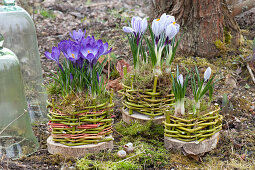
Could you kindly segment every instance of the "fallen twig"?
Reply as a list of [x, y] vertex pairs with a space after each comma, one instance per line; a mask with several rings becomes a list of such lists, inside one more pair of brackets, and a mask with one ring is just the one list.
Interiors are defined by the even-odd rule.
[[144, 151], [129, 157], [118, 162], [116, 163], [119, 163], [127, 160], [136, 156], [140, 155], [140, 154], [145, 152], [145, 149]]
[[254, 83], [255, 85], [255, 78], [251, 69], [249, 65], [250, 64], [247, 64], [247, 68], [249, 72]]
[[24, 109], [24, 112], [12, 121], [5, 127], [1, 130], [3, 131], [0, 131], [0, 135], [13, 123], [26, 113], [28, 112]]

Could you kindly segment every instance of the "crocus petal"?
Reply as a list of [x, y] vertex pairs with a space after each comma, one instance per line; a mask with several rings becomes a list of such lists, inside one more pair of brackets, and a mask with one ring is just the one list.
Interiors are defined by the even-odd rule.
[[141, 23], [141, 32], [140, 33], [142, 34], [146, 31], [148, 24], [147, 20], [148, 19], [144, 18]]
[[175, 17], [170, 15], [168, 15], [166, 16], [165, 25], [165, 30], [166, 28], [166, 27], [172, 23], [176, 22], [175, 21]]
[[85, 36], [86, 30], [83, 32], [80, 28], [78, 31], [74, 30], [72, 35], [71, 31], [69, 34], [72, 39], [78, 42], [81, 40], [83, 40], [81, 39]]
[[141, 23], [141, 19], [142, 20], [140, 17], [136, 17], [136, 18], [134, 22], [134, 27], [133, 28], [135, 33], [138, 34], [140, 31], [141, 25], [140, 27]]
[[181, 84], [182, 87], [183, 85], [183, 75], [181, 74], [179, 75], [177, 80], [179, 84]]
[[88, 60], [91, 64], [94, 58], [95, 60], [95, 56], [91, 53], [89, 53], [86, 57], [87, 61]]
[[54, 60], [55, 61], [58, 63], [59, 63], [60, 52], [59, 48], [55, 47], [52, 48], [52, 52], [51, 56]]
[[51, 57], [51, 53], [50, 53], [46, 51], [44, 54], [46, 58], [50, 59], [51, 60], [55, 60]]
[[[96, 55], [97, 59], [102, 55], [104, 55], [105, 51], [104, 47], [102, 46], [97, 49], [97, 54]], [[106, 50], [107, 50], [107, 49], [106, 48]]]
[[59, 48], [55, 47], [52, 48], [52, 53], [46, 52], [44, 53], [46, 57], [47, 58], [54, 61], [58, 64], [59, 62], [60, 51]]
[[124, 26], [123, 29], [123, 31], [127, 33], [131, 33], [135, 32], [133, 28]]
[[103, 44], [102, 40], [100, 38], [99, 41], [98, 39], [96, 43], [98, 47], [102, 46]]
[[205, 81], [209, 80], [211, 73], [211, 69], [212, 68], [208, 67], [205, 72], [204, 75], [204, 81], [207, 82]]
[[159, 21], [156, 19], [154, 19], [152, 23], [152, 30], [155, 36], [155, 37], [159, 37], [160, 33], [161, 35], [160, 25]]
[[60, 43], [58, 44], [58, 48], [62, 51], [65, 56], [67, 55], [67, 49], [69, 49], [71, 45], [71, 41], [69, 40], [64, 40], [60, 41]]
[[112, 47], [111, 49], [103, 53], [103, 55], [105, 55], [111, 52], [112, 51]]
[[135, 27], [134, 23], [135, 25], [135, 21], [137, 17], [136, 16], [132, 17], [131, 22], [132, 29], [133, 28]]
[[168, 38], [168, 40], [170, 40], [178, 33], [177, 30], [176, 26], [174, 24], [170, 24], [169, 27], [168, 25], [165, 31], [165, 33]]

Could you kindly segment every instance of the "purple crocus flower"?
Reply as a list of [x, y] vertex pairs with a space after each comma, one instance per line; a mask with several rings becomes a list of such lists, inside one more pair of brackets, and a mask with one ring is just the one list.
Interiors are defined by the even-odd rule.
[[84, 58], [88, 61], [91, 67], [93, 67], [93, 65], [95, 65], [100, 56], [105, 55], [111, 52], [112, 48], [109, 51], [108, 48], [108, 43], [103, 44], [102, 40], [100, 39], [96, 41], [95, 41], [94, 37], [87, 37], [87, 38], [82, 40], [81, 48], [80, 51], [83, 57]]
[[95, 45], [93, 46], [89, 44], [83, 45], [82, 43], [81, 51], [80, 49], [82, 56], [83, 54], [83, 56], [89, 63], [91, 67], [96, 63], [100, 52], [101, 54], [103, 51], [103, 47], [101, 47], [103, 46], [99, 47]]
[[72, 61], [74, 63], [79, 59], [80, 55], [79, 56], [80, 45], [70, 40], [64, 40], [60, 42], [58, 46], [59, 46], [59, 48], [63, 53], [67, 60]]
[[82, 39], [82, 37], [83, 39], [86, 33], [86, 30], [84, 30], [84, 33], [81, 29], [77, 30], [79, 31], [73, 30], [73, 33], [70, 32], [69, 34], [71, 38], [77, 42], [80, 42]]
[[56, 62], [61, 70], [64, 72], [63, 69], [62, 65], [59, 63], [60, 52], [59, 48], [55, 47], [52, 48], [52, 53], [50, 53], [46, 51], [44, 54], [46, 57], [47, 58]]
[[123, 27], [123, 31], [127, 33], [133, 33], [133, 34], [135, 37], [137, 41], [137, 45], [138, 45], [140, 40], [142, 36], [146, 30], [148, 25], [147, 20], [146, 18], [143, 19], [137, 16], [133, 17], [132, 16], [131, 25], [133, 27]]

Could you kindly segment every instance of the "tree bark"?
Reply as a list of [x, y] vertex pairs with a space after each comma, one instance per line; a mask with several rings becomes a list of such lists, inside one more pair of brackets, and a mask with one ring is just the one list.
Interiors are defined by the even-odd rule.
[[192, 55], [196, 56], [209, 57], [219, 56], [220, 52], [215, 45], [215, 41], [218, 40], [224, 42], [224, 30], [231, 32], [232, 37], [231, 41], [234, 46], [239, 46], [240, 34], [240, 30], [236, 22], [229, 11], [225, 2], [225, 0], [152, 0], [152, 4], [154, 11], [154, 17], [159, 16], [164, 12], [171, 15], [175, 16], [176, 20], [181, 26], [180, 32], [183, 36], [179, 47], [184, 54]]
[[232, 16], [234, 17], [242, 13], [243, 12], [247, 11], [254, 7], [255, 7], [255, 0], [248, 0], [237, 4], [232, 7]]

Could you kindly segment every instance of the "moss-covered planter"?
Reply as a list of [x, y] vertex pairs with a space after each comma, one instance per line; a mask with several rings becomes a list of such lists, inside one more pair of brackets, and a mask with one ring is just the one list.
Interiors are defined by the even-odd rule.
[[[65, 113], [59, 110], [57, 106], [55, 106], [54, 101], [50, 104], [50, 108], [48, 116], [50, 120], [48, 124], [50, 128], [51, 132], [51, 139], [51, 143], [48, 143], [48, 148], [55, 151], [54, 153], [65, 154], [67, 148], [70, 153], [70, 148], [77, 149], [78, 145], [80, 150], [82, 146], [87, 152], [93, 144], [93, 149], [90, 151], [92, 152], [97, 149], [97, 144], [101, 149], [112, 149], [113, 145], [112, 141], [113, 139], [111, 135], [112, 133], [112, 121], [111, 114], [113, 110], [114, 103], [112, 103], [112, 97], [110, 101], [97, 105], [85, 107], [80, 111], [69, 113]], [[102, 148], [101, 145], [105, 142], [110, 142], [110, 144], [104, 144], [105, 147]], [[56, 147], [60, 148], [60, 145], [63, 145], [62, 149], [59, 149], [56, 152]], [[53, 151], [48, 151], [52, 153]], [[52, 147], [55, 146], [55, 148]]]
[[[161, 121], [164, 119], [164, 115], [163, 108], [168, 107], [172, 107], [174, 104], [174, 94], [164, 95], [157, 91], [157, 86], [158, 76], [154, 76], [154, 80], [153, 89], [135, 89], [131, 80], [131, 86], [126, 85], [122, 84], [123, 88], [119, 93], [123, 96], [122, 99], [123, 109], [121, 110], [127, 110], [124, 112], [126, 113], [122, 112], [126, 117], [128, 112], [129, 115], [137, 114], [142, 115], [144, 116], [140, 116], [137, 120], [145, 120], [145, 122], [148, 118], [153, 119], [160, 119], [163, 115], [163, 119]], [[128, 120], [124, 120], [125, 122], [130, 123]], [[132, 79], [134, 78], [133, 76]]]
[[[165, 139], [165, 144], [166, 148], [178, 148], [176, 144], [179, 140], [180, 147], [181, 147], [185, 144], [194, 144], [198, 145], [202, 143], [206, 143], [210, 144], [214, 143], [215, 147], [208, 146], [204, 146], [204, 144], [202, 149], [201, 147], [199, 153], [203, 153], [208, 151], [208, 148], [212, 148], [211, 149], [215, 148], [218, 141], [218, 136], [216, 135], [222, 128], [222, 122], [223, 116], [219, 114], [220, 108], [216, 107], [215, 110], [203, 115], [195, 117], [196, 118], [187, 119], [176, 117], [167, 113], [166, 114], [166, 120], [163, 122], [165, 127], [164, 133]], [[194, 150], [194, 153], [197, 153], [197, 148], [193, 147], [189, 147]], [[213, 141], [209, 141], [212, 139], [213, 137]], [[172, 143], [174, 142], [175, 144]]]

